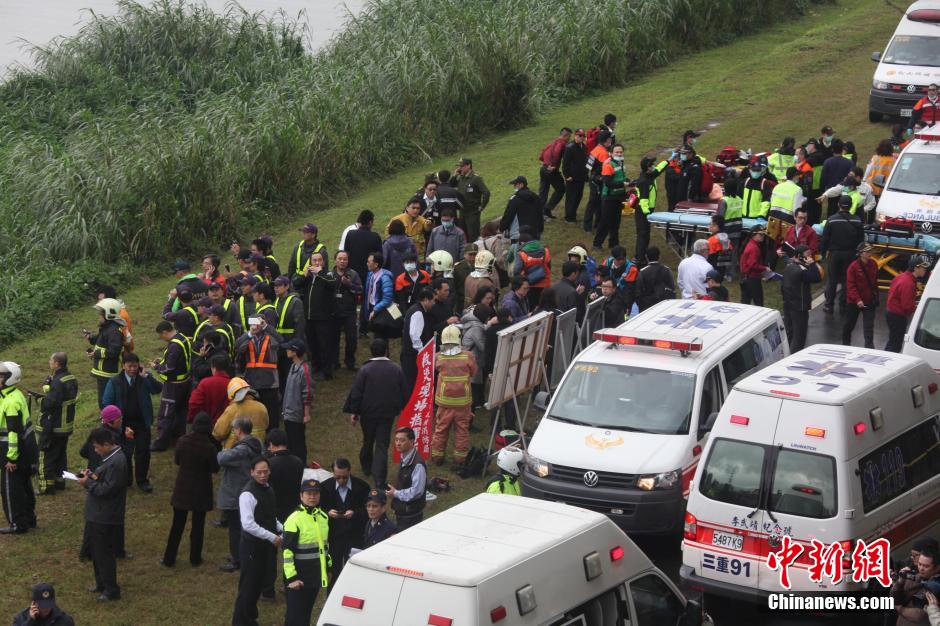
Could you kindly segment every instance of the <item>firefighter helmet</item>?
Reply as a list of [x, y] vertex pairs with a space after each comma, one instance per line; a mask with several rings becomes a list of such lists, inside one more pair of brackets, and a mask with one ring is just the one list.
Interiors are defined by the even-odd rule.
[[453, 270], [453, 258], [451, 254], [445, 250], [437, 250], [430, 254], [427, 258], [430, 264], [432, 272], [449, 272]]

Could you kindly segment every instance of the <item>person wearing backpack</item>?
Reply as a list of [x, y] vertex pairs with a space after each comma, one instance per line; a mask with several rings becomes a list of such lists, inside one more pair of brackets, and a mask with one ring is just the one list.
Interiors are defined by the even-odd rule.
[[523, 231], [519, 234], [521, 246], [515, 256], [514, 269], [513, 275], [523, 276], [531, 286], [527, 295], [530, 310], [534, 309], [538, 304], [542, 290], [551, 285], [550, 250], [545, 246], [529, 232]]
[[636, 283], [636, 302], [640, 312], [645, 310], [666, 299], [674, 299], [676, 287], [672, 273], [669, 268], [659, 262], [660, 252], [659, 247], [651, 246], [646, 251], [647, 264], [639, 271]]
[[562, 156], [561, 168], [565, 183], [565, 222], [572, 224], [577, 223], [577, 210], [581, 202], [585, 185], [588, 177], [586, 167], [588, 156], [585, 140], [586, 132], [582, 129], [577, 129], [574, 133], [574, 140], [567, 145]]
[[597, 226], [601, 218], [601, 202], [603, 187], [602, 170], [603, 164], [610, 159], [609, 149], [613, 144], [613, 135], [607, 131], [601, 131], [596, 135], [597, 145], [589, 153], [585, 168], [588, 173], [588, 180], [590, 187], [588, 203], [586, 207], [582, 225], [586, 232], [592, 232]]
[[[566, 189], [565, 183], [560, 170], [563, 155], [572, 133], [570, 128], [565, 127], [560, 130], [559, 136], [544, 147], [540, 153], [539, 158], [541, 163], [540, 174], [540, 182], [538, 195], [540, 206], [543, 207], [545, 217], [549, 219], [555, 218], [552, 212], [564, 196]], [[549, 200], [548, 193], [550, 186], [555, 191]]]

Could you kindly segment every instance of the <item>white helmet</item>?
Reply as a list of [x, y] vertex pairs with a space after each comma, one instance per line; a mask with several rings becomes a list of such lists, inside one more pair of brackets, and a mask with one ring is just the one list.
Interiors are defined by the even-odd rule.
[[93, 307], [103, 313], [106, 320], [111, 321], [115, 321], [121, 324], [125, 323], [120, 314], [121, 304], [118, 300], [111, 298], [102, 298]]
[[461, 334], [460, 329], [455, 325], [451, 324], [442, 331], [441, 340], [442, 345], [459, 345], [461, 342]]
[[436, 250], [426, 257], [431, 266], [432, 272], [449, 272], [453, 270], [453, 258], [451, 254], [445, 250]]
[[585, 264], [587, 260], [588, 256], [587, 252], [583, 247], [579, 246], [575, 246], [567, 252], [568, 256], [579, 256], [579, 264]]
[[514, 476], [519, 476], [524, 460], [524, 454], [521, 449], [514, 447], [506, 447], [499, 451], [497, 458], [497, 466], [506, 472]]
[[491, 271], [495, 261], [495, 257], [492, 252], [484, 249], [477, 253], [474, 263], [474, 268], [477, 270], [482, 270]]
[[18, 384], [22, 379], [22, 374], [20, 366], [16, 363], [11, 361], [0, 362], [0, 374], [9, 374], [9, 375], [5, 383], [6, 386], [12, 386]]

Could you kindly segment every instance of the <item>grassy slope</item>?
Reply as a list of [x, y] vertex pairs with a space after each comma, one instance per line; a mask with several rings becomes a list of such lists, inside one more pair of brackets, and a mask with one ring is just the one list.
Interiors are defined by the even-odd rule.
[[[605, 93], [550, 112], [531, 128], [487, 139], [465, 149], [494, 191], [490, 217], [502, 210], [510, 189], [504, 182], [521, 172], [536, 180], [535, 155], [562, 125], [590, 127], [608, 110], [620, 115], [619, 136], [627, 142], [627, 160], [632, 172], [641, 155], [671, 146], [685, 128], [702, 128], [711, 122], [720, 124], [700, 139], [700, 152], [711, 157], [726, 143], [758, 149], [773, 147], [783, 135], [794, 135], [801, 141], [817, 133], [824, 122], [835, 126], [840, 136], [856, 141], [864, 160], [889, 129], [867, 123], [867, 90], [873, 68], [867, 56], [885, 42], [896, 22], [898, 13], [877, 0], [863, 0], [815, 10], [804, 19], [675, 63], [623, 89]], [[0, 538], [5, 570], [16, 573], [16, 592], [0, 597], [0, 615], [9, 615], [27, 605], [28, 586], [43, 579], [57, 583], [62, 604], [85, 624], [155, 624], [168, 617], [183, 616], [186, 624], [228, 624], [237, 577], [215, 571], [227, 551], [224, 531], [207, 529], [204, 567], [194, 571], [183, 559], [173, 572], [157, 566], [169, 525], [169, 493], [175, 473], [168, 454], [156, 455], [151, 474], [157, 489], [152, 496], [130, 493], [127, 522], [127, 546], [135, 559], [118, 564], [126, 599], [110, 607], [98, 607], [84, 590], [92, 580], [91, 564], [79, 564], [76, 557], [82, 522], [82, 496], [77, 489], [39, 501], [40, 530], [23, 537]], [[79, 406], [78, 434], [73, 438], [73, 456], [93, 420], [94, 391], [84, 360], [80, 329], [93, 323], [94, 313], [86, 308], [63, 312], [56, 327], [10, 349], [2, 356], [23, 364], [28, 388], [37, 388], [44, 373], [46, 359], [53, 350], [64, 349], [74, 356], [74, 371], [82, 375], [83, 398]], [[379, 182], [340, 205], [312, 216], [332, 251], [340, 231], [362, 207], [374, 209], [385, 221], [417, 186], [424, 172], [452, 165], [458, 155], [448, 155]], [[340, 408], [352, 376], [345, 371], [319, 389], [314, 420], [307, 431], [312, 457], [324, 463], [339, 453], [356, 459], [359, 435], [344, 419]], [[134, 317], [139, 354], [149, 359], [162, 349], [151, 332], [171, 278], [132, 290], [123, 295]], [[549, 224], [545, 238], [557, 255], [583, 238], [584, 232], [556, 221]], [[430, 513], [480, 490], [480, 481], [455, 481], [456, 489], [432, 506]], [[282, 262], [297, 237], [297, 223], [275, 233]], [[284, 599], [279, 596], [278, 605], [261, 605], [262, 624], [281, 623]], [[623, 230], [628, 245], [632, 243], [632, 222], [625, 220]]]

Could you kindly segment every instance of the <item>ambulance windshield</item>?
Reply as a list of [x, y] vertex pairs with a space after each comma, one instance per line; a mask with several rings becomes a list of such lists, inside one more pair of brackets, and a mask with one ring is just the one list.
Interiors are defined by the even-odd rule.
[[940, 66], [940, 37], [922, 36], [898, 35], [893, 39], [881, 60], [885, 63], [899, 65], [910, 65], [934, 67]]
[[551, 407], [550, 417], [566, 422], [586, 425], [597, 428], [675, 435], [688, 434], [695, 386], [694, 374], [608, 364], [576, 363], [556, 393], [556, 397]]

